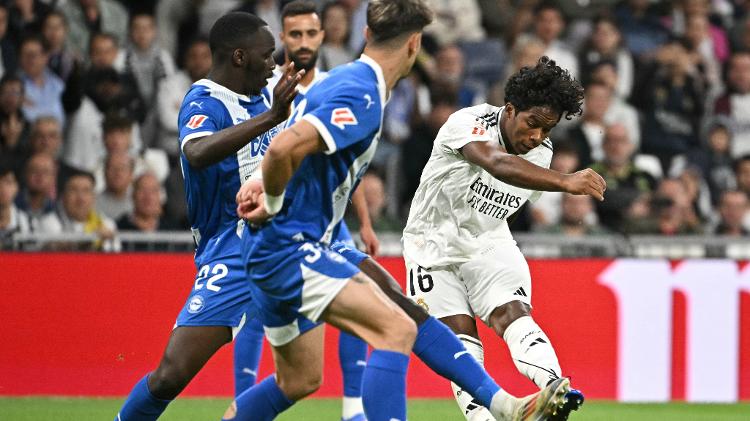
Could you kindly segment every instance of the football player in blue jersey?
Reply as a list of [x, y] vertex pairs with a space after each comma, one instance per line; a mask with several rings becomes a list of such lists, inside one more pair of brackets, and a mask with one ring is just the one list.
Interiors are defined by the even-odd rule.
[[259, 165], [273, 135], [278, 132], [277, 126], [287, 119], [291, 103], [296, 95], [296, 85], [305, 71], [295, 72], [294, 66], [289, 66], [279, 83], [275, 86], [273, 106], [260, 94], [275, 66], [273, 59], [274, 39], [265, 22], [251, 14], [236, 12], [222, 16], [211, 29], [209, 39], [213, 63], [208, 78], [195, 82], [185, 97], [179, 115], [181, 158], [190, 221], [196, 244], [195, 262], [198, 272], [191, 292], [178, 318], [158, 367], [136, 384], [117, 416], [116, 421], [155, 420], [221, 346], [229, 342], [243, 325], [259, 323], [251, 305], [251, 295], [240, 254], [240, 234], [243, 226], [236, 213], [235, 196], [241, 184]]
[[[307, 92], [316, 83], [325, 78], [326, 74], [316, 68], [319, 49], [323, 41], [324, 35], [316, 4], [307, 0], [296, 0], [282, 7], [281, 16], [282, 24], [279, 36], [285, 55], [285, 64], [274, 70], [274, 75], [270, 80], [264, 91], [271, 91], [283, 76], [284, 70], [293, 62], [295, 69], [306, 70], [297, 87], [298, 92], [293, 102], [293, 109], [305, 100]], [[356, 337], [341, 331], [339, 342], [339, 360], [343, 376], [342, 421], [362, 421], [364, 417], [361, 399], [361, 383], [368, 352], [367, 343]], [[235, 372], [235, 395], [247, 389], [255, 383], [258, 363], [258, 338], [262, 338], [263, 330], [251, 329], [242, 329], [234, 340]], [[363, 192], [359, 188], [351, 199], [360, 220], [360, 236], [369, 255], [376, 255], [378, 251], [378, 240], [372, 228]], [[366, 255], [359, 253], [346, 227], [342, 226], [337, 239], [333, 245], [334, 249], [340, 248], [344, 255], [356, 266], [365, 259]]]
[[418, 327], [402, 308], [413, 308], [400, 301], [391, 301], [375, 281], [329, 246], [337, 236], [347, 203], [376, 148], [387, 95], [399, 79], [408, 73], [420, 48], [422, 28], [431, 21], [431, 12], [421, 0], [373, 0], [368, 5], [367, 43], [363, 56], [356, 62], [333, 70], [309, 91], [305, 100], [292, 112], [291, 126], [275, 138], [262, 165], [262, 184], [252, 181], [246, 183], [238, 196], [240, 215], [259, 227], [250, 229], [254, 235], [243, 236], [243, 255], [266, 335], [273, 348], [276, 372], [238, 397], [225, 414], [225, 420], [269, 420], [318, 388], [322, 372], [323, 332], [319, 322], [324, 321], [364, 339], [374, 348], [363, 376], [363, 400], [365, 412], [370, 421], [406, 420], [405, 375], [411, 349], [436, 372], [448, 378], [470, 393], [498, 419], [527, 420], [547, 420], [562, 404], [564, 395], [569, 389], [569, 379], [559, 379], [537, 394], [519, 399], [508, 394], [492, 380], [447, 327], [433, 318], [428, 318]]

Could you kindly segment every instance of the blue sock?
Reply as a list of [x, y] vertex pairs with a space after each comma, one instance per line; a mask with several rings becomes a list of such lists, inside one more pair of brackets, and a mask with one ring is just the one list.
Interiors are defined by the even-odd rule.
[[293, 405], [294, 402], [288, 399], [277, 385], [274, 376], [269, 376], [258, 384], [248, 389], [235, 399], [237, 410], [236, 416], [231, 421], [268, 421], [272, 420], [279, 414]]
[[406, 374], [409, 360], [409, 356], [397, 352], [382, 350], [374, 350], [371, 354], [364, 372], [362, 392], [362, 399], [365, 410], [365, 414], [368, 421], [406, 421]]
[[257, 379], [257, 373], [262, 351], [262, 347], [264, 335], [263, 327], [261, 321], [256, 317], [251, 317], [236, 336], [234, 342], [234, 368], [235, 390], [235, 397], [238, 397], [240, 394], [254, 385]]
[[341, 332], [339, 339], [339, 360], [343, 376], [343, 388], [345, 397], [362, 397], [362, 379], [367, 359], [368, 346], [364, 341], [357, 337]]
[[114, 421], [147, 421], [156, 420], [164, 411], [171, 400], [158, 399], [152, 395], [148, 387], [148, 379], [149, 375], [147, 374], [134, 386]]
[[[418, 327], [418, 332], [413, 351], [426, 365], [439, 375], [452, 381], [472, 396], [485, 407], [489, 408], [492, 398], [500, 389], [496, 382], [490, 377], [484, 369], [466, 350], [463, 344], [447, 326], [433, 317], [430, 317]], [[458, 359], [454, 356], [458, 354]]]

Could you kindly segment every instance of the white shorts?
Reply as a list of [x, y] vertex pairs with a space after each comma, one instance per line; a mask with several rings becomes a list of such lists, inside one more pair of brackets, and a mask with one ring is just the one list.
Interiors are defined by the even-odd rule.
[[436, 268], [424, 268], [405, 257], [407, 275], [406, 295], [416, 303], [422, 306], [433, 316], [437, 318], [463, 314], [473, 317], [477, 316], [488, 324], [491, 313], [499, 306], [515, 300], [531, 305], [531, 279], [528, 265], [519, 248], [513, 243], [502, 243], [486, 249], [467, 262]]

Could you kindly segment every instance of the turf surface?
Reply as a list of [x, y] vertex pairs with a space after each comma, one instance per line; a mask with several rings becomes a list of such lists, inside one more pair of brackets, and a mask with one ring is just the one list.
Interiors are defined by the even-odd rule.
[[[681, 403], [659, 404], [621, 404], [609, 402], [598, 401], [586, 403], [582, 410], [569, 418], [573, 421], [601, 420], [678, 421], [709, 420], [732, 421], [750, 421], [750, 403], [728, 405], [716, 404], [687, 404]], [[123, 399], [59, 398], [52, 397], [16, 398], [8, 398], [0, 397], [0, 421], [99, 421], [113, 419]], [[229, 399], [200, 399], [180, 398], [172, 404], [161, 419], [165, 421], [194, 421], [214, 420], [218, 421], [229, 403]], [[410, 399], [409, 404], [409, 421], [459, 421], [463, 420], [453, 401], [447, 400], [430, 400]], [[299, 403], [278, 419], [284, 421], [301, 420], [305, 421], [328, 420], [337, 421], [340, 416], [340, 402], [336, 399], [316, 399]]]

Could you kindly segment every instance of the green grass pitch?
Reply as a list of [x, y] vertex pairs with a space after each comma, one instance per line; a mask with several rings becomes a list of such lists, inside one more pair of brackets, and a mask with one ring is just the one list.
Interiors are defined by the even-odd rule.
[[[659, 404], [621, 404], [610, 402], [595, 401], [586, 403], [580, 412], [575, 413], [570, 417], [571, 421], [591, 421], [595, 420], [612, 421], [624, 420], [655, 421], [691, 421], [695, 420], [746, 421], [750, 420], [750, 403], [725, 405], [717, 404], [687, 404], [681, 403]], [[49, 397], [17, 398], [0, 397], [0, 421], [93, 421], [112, 420], [123, 399], [61, 398]], [[219, 420], [230, 401], [224, 398], [210, 399], [200, 399], [180, 398], [172, 404], [161, 419], [165, 421], [192, 421]], [[305, 421], [330, 420], [335, 421], [340, 419], [340, 401], [336, 399], [314, 399], [301, 402], [277, 419], [284, 421]], [[449, 400], [410, 399], [409, 404], [409, 421], [463, 421], [454, 402]]]

